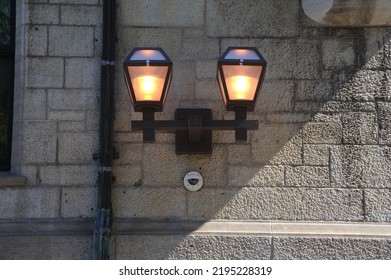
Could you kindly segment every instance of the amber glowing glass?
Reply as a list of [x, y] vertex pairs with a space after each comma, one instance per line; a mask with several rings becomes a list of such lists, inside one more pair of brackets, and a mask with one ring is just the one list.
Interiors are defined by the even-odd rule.
[[239, 107], [246, 108], [250, 111], [254, 110], [256, 101], [264, 78], [267, 62], [255, 47], [229, 47], [223, 54], [218, 61], [217, 74], [217, 78], [220, 90], [225, 106], [227, 110], [234, 110]]
[[124, 75], [130, 99], [135, 110], [136, 111], [142, 111], [147, 108], [152, 109], [157, 112], [162, 112], [172, 77], [172, 62], [170, 59], [161, 48], [134, 48], [129, 54], [123, 63]]
[[131, 66], [128, 66], [128, 71], [131, 79], [136, 101], [160, 101], [162, 95], [167, 73], [169, 67], [161, 66], [139, 66], [135, 67]]
[[256, 93], [257, 87], [262, 70], [262, 66], [234, 65], [224, 65], [223, 69], [225, 80], [230, 101], [231, 100], [239, 100], [252, 101], [254, 98]]

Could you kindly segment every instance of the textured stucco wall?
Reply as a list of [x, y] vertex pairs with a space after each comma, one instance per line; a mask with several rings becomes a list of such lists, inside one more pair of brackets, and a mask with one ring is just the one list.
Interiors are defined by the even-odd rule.
[[[391, 76], [391, 28], [330, 28], [316, 24], [305, 16], [298, 1], [270, 0], [259, 1], [209, 0], [117, 0], [117, 59], [115, 146], [120, 158], [114, 160], [113, 223], [110, 247], [112, 258], [156, 259], [247, 259], [352, 259], [391, 258], [390, 232], [391, 212], [390, 158], [391, 130], [390, 80]], [[0, 258], [90, 258], [92, 235], [88, 228], [95, 214], [97, 166], [91, 155], [97, 151], [101, 38], [102, 0], [25, 0], [19, 2], [18, 80], [15, 101], [15, 120], [13, 172], [28, 179], [25, 187], [0, 187], [0, 243], [5, 245]], [[232, 119], [233, 114], [224, 110], [215, 76], [217, 59], [228, 46], [253, 46], [258, 48], [269, 63], [265, 83], [255, 111], [248, 116], [259, 121], [259, 130], [250, 132], [246, 144], [234, 144], [234, 132], [213, 132], [213, 155], [176, 155], [173, 133], [158, 133], [154, 144], [142, 144], [142, 133], [130, 132], [130, 121], [142, 116], [132, 111], [122, 76], [122, 62], [130, 50], [138, 46], [161, 46], [174, 62], [174, 76], [164, 112], [156, 114], [157, 119], [172, 119], [176, 108], [212, 108], [214, 119]], [[182, 177], [191, 169], [203, 174], [205, 185], [199, 192], [190, 193], [182, 187]], [[339, 226], [350, 227], [354, 229], [338, 231]]]

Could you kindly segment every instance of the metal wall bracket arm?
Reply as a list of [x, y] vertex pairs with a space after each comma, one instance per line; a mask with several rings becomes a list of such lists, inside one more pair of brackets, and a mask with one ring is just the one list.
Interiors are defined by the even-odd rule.
[[176, 147], [177, 153], [211, 153], [212, 135], [212, 130], [235, 130], [235, 137], [236, 141], [247, 141], [247, 130], [258, 130], [258, 120], [246, 120], [247, 115], [246, 110], [238, 110], [235, 115], [236, 120], [212, 120], [212, 113], [210, 109], [177, 109], [175, 116], [175, 120], [155, 120], [152, 111], [144, 112], [143, 116], [143, 120], [131, 121], [132, 131], [143, 131], [143, 136], [144, 142], [153, 142], [155, 139], [155, 130], [172, 131], [176, 133]]

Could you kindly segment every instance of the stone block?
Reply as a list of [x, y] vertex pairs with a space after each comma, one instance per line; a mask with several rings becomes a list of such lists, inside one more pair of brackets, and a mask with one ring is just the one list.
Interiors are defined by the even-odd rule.
[[102, 25], [102, 7], [98, 6], [86, 6], [79, 5], [75, 6], [61, 6], [61, 25], [91, 25], [96, 26]]
[[183, 38], [193, 38], [197, 37], [200, 38], [204, 37], [204, 30], [203, 28], [191, 27], [187, 27], [183, 29]]
[[210, 58], [216, 58], [216, 60], [219, 56], [219, 52], [220, 48], [219, 41], [218, 39], [206, 38], [184, 38], [183, 41], [183, 53], [185, 57], [194, 59], [195, 58], [203, 58], [201, 59]]
[[179, 101], [190, 100], [194, 99], [196, 82], [195, 75], [195, 68], [196, 68], [194, 60], [184, 60], [176, 59], [173, 61], [174, 67], [174, 77], [171, 83], [169, 93], [167, 97], [167, 102], [174, 101]]
[[225, 151], [224, 147], [217, 145], [213, 145], [213, 153], [210, 155], [177, 155], [175, 152], [175, 146], [171, 144], [167, 145], [153, 144], [144, 144], [143, 157], [143, 167], [144, 175], [143, 184], [147, 186], [168, 186], [172, 187], [183, 186], [183, 178], [188, 171], [196, 171], [200, 172], [204, 179], [204, 186], [226, 186], [227, 180], [227, 168]]
[[26, 122], [24, 132], [23, 162], [30, 163], [56, 163], [57, 145], [57, 137], [56, 133], [57, 129], [57, 126], [55, 122], [40, 122]]
[[342, 114], [343, 137], [343, 144], [376, 144], [378, 135], [378, 126], [376, 118], [376, 114], [372, 113], [363, 113], [354, 112], [350, 113]]
[[75, 186], [81, 186], [79, 185], [87, 186], [91, 186], [96, 184], [97, 176], [97, 166], [81, 165], [59, 165], [57, 166], [42, 166], [40, 169], [40, 175], [39, 179], [42, 185], [52, 185]]
[[181, 29], [177, 28], [122, 28], [118, 30], [119, 45], [118, 46], [118, 58], [121, 61], [126, 58], [130, 51], [135, 47], [143, 47], [147, 46], [154, 47], [162, 47], [171, 59], [181, 57], [183, 47], [182, 46], [182, 33]]
[[356, 43], [354, 39], [348, 39], [344, 40], [339, 38], [337, 39], [324, 39], [322, 42], [322, 58], [323, 64], [325, 69], [342, 68], [354, 68], [356, 65], [356, 51], [355, 49]]
[[91, 163], [93, 160], [93, 154], [97, 152], [98, 148], [98, 142], [99, 138], [97, 133], [93, 132], [63, 132], [58, 134], [58, 163], [72, 163], [76, 164]]
[[60, 121], [84, 121], [85, 117], [85, 112], [83, 111], [49, 111], [48, 114], [48, 118], [49, 120]]
[[65, 60], [65, 87], [70, 88], [99, 88], [100, 84], [100, 69], [101, 67], [100, 60], [96, 59], [86, 58], [69, 58]]
[[377, 105], [378, 110], [377, 113], [379, 129], [379, 144], [391, 144], [391, 103], [387, 102], [378, 102]]
[[367, 220], [375, 222], [391, 222], [391, 189], [372, 189], [370, 190], [365, 190], [364, 199], [365, 197], [365, 212]]
[[24, 120], [42, 120], [46, 119], [46, 106], [47, 98], [46, 91], [44, 90], [37, 89], [35, 90], [26, 90], [25, 92], [23, 117]]
[[330, 101], [323, 104], [318, 104], [317, 108], [319, 109], [315, 110], [318, 112], [330, 114], [331, 113], [352, 112], [374, 112], [376, 111], [376, 107], [375, 102], [352, 102]]
[[130, 103], [125, 109], [121, 108], [117, 108], [120, 106], [116, 106], [116, 109], [114, 123], [114, 131], [117, 132], [130, 132], [131, 130], [131, 116]]
[[90, 57], [94, 55], [94, 28], [90, 27], [82, 26], [84, 27], [76, 26], [49, 26], [49, 55], [54, 56], [65, 56], [86, 57]]
[[303, 163], [306, 165], [328, 165], [329, 163], [330, 154], [330, 150], [328, 145], [309, 145], [305, 144], [307, 145], [303, 145]]
[[274, 259], [287, 260], [356, 260], [360, 259], [364, 260], [385, 259], [390, 259], [391, 244], [390, 240], [384, 239], [335, 238], [320, 238], [298, 237], [273, 237], [274, 255]]
[[162, 218], [166, 219], [175, 218], [182, 218], [186, 217], [186, 203], [185, 188], [152, 188], [138, 187], [136, 188], [114, 188], [112, 199], [116, 203], [113, 203], [113, 215], [117, 218]]
[[[115, 241], [115, 258], [118, 260], [153, 260], [174, 259], [170, 252], [178, 246], [178, 244], [187, 236], [181, 235], [117, 235]], [[146, 247], [145, 244], [150, 244]]]
[[31, 165], [22, 165], [20, 168], [21, 177], [22, 176], [26, 178], [26, 186], [34, 186], [39, 184], [39, 171], [37, 166]]
[[97, 57], [102, 57], [103, 45], [103, 28], [99, 26], [96, 26], [95, 28], [94, 41], [95, 39], [94, 48], [94, 56]]
[[305, 101], [303, 102], [299, 101], [295, 101], [293, 105], [294, 109], [294, 111], [302, 113], [311, 114], [315, 114], [316, 112], [323, 111], [321, 107], [325, 105], [324, 104], [320, 102], [315, 102], [311, 101], [309, 102]]
[[94, 5], [98, 4], [100, 0], [49, 0], [49, 3], [69, 4], [83, 4]]
[[213, 59], [209, 60], [197, 60], [196, 63], [196, 77], [199, 79], [214, 79], [216, 78], [217, 68], [217, 64], [216, 60], [211, 60]]
[[126, 164], [139, 163], [141, 163], [142, 159], [142, 144], [120, 143], [115, 143], [114, 146], [115, 151], [119, 154], [119, 158], [113, 160], [116, 165]]
[[384, 28], [365, 28], [363, 34], [364, 34], [365, 54], [364, 69], [379, 69], [390, 68], [391, 62], [391, 45], [390, 38], [391, 34], [390, 29]]
[[86, 130], [86, 126], [84, 121], [61, 121], [59, 122], [58, 123], [58, 130], [61, 131], [77, 132], [81, 132]]
[[314, 80], [308, 80], [306, 81], [298, 81], [298, 85], [296, 97], [295, 96], [296, 100], [305, 101], [327, 101], [331, 99], [333, 92], [332, 83], [328, 81], [320, 80], [312, 81]]
[[114, 163], [113, 170], [113, 175], [115, 178], [114, 183], [117, 187], [118, 185], [123, 186], [138, 186], [142, 185], [143, 181], [143, 177], [142, 170], [140, 164], [138, 165], [118, 165]]
[[47, 25], [55, 24], [59, 24], [60, 20], [60, 15], [59, 6], [55, 5], [28, 5], [28, 22], [31, 24], [49, 24]]
[[302, 39], [229, 39], [222, 38], [221, 41], [221, 50], [225, 50], [228, 46], [252, 46], [257, 47], [268, 63], [265, 79], [267, 81], [273, 79], [279, 79], [283, 80], [292, 79], [318, 79], [320, 75], [319, 70], [321, 60], [318, 49], [319, 49], [318, 40]]
[[56, 89], [52, 90], [48, 89], [48, 105], [50, 109], [55, 110], [79, 110], [98, 109], [98, 98], [99, 92], [92, 90], [72, 90]]
[[257, 187], [261, 187], [284, 186], [284, 166], [262, 166], [258, 167], [236, 166], [230, 166], [228, 169], [228, 185], [238, 187], [250, 186]]
[[216, 79], [204, 79], [202, 80], [198, 80], [196, 84], [196, 86], [195, 95], [196, 99], [205, 100], [221, 100], [222, 102], [222, 98], [219, 89], [218, 84]]
[[97, 131], [99, 127], [99, 112], [98, 112], [94, 110], [92, 111], [85, 111], [85, 118], [86, 130], [89, 131]]
[[286, 168], [286, 186], [305, 187], [330, 187], [329, 167], [311, 166], [297, 166], [293, 167], [288, 165]]
[[254, 219], [292, 220], [344, 221], [362, 221], [364, 217], [363, 208], [363, 198], [361, 190], [346, 190], [323, 188], [270, 188], [247, 187], [235, 189], [205, 188], [197, 192], [188, 194], [188, 213], [191, 218], [204, 219], [211, 219], [250, 220]]
[[[234, 236], [212, 235], [142, 235], [129, 235], [127, 236], [117, 236], [117, 247], [116, 255], [117, 259], [154, 259], [201, 260], [228, 260], [269, 259], [271, 255], [271, 238], [260, 236]], [[145, 246], [142, 244], [150, 244], [150, 246]]]
[[265, 117], [265, 121], [269, 123], [281, 124], [296, 123], [304, 123], [309, 121], [312, 120], [313, 116], [311, 113], [303, 112], [295, 112], [289, 113], [281, 112], [278, 112], [274, 113], [268, 113]]
[[26, 49], [27, 55], [32, 56], [45, 56], [47, 55], [48, 47], [48, 39], [47, 32], [48, 34], [47, 27], [45, 26], [33, 26], [35, 25], [27, 27], [27, 33], [26, 37], [27, 43]]
[[192, 236], [190, 235], [182, 241], [171, 251], [170, 258], [175, 259], [196, 259], [229, 260], [242, 260], [255, 259], [260, 260], [265, 259], [269, 259], [271, 255], [271, 238], [262, 236], [229, 236], [219, 235], [215, 236], [211, 235], [203, 236]]
[[13, 188], [4, 188], [0, 189], [0, 215], [1, 219], [42, 218], [55, 218], [59, 217], [60, 189], [53, 187], [44, 188], [34, 187], [32, 188], [15, 189]]
[[27, 59], [27, 68], [26, 87], [41, 88], [62, 88], [64, 81], [64, 59], [60, 58], [42, 57], [42, 58], [35, 57]]
[[367, 145], [363, 146], [346, 145], [342, 146], [331, 146], [331, 182], [333, 187], [371, 188], [390, 188], [389, 182], [391, 181], [390, 147]]
[[262, 124], [261, 122], [257, 131], [252, 132], [252, 139], [251, 144], [253, 161], [258, 163], [267, 165], [270, 164], [293, 164], [297, 165], [302, 163], [302, 137], [299, 124]]
[[340, 123], [332, 122], [333, 123], [323, 122], [318, 122], [316, 123], [308, 123], [304, 126], [303, 130], [303, 142], [307, 144], [340, 144], [342, 141], [342, 127]]
[[239, 145], [233, 144], [228, 146], [227, 145], [227, 149], [228, 155], [227, 153], [228, 159], [228, 163], [233, 164], [249, 164], [251, 161], [252, 153], [251, 149], [251, 145], [237, 144]]
[[203, 26], [204, 18], [204, 1], [188, 1], [174, 0], [170, 1], [158, 0], [136, 0], [131, 2], [127, 1], [119, 1], [118, 18], [119, 24], [123, 26], [152, 26], [156, 27], [167, 26], [171, 27], [174, 26], [180, 27], [199, 26]]
[[342, 72], [336, 75], [335, 79], [335, 86], [336, 90], [334, 99], [336, 100], [357, 102], [358, 101], [362, 102], [373, 101], [377, 97], [382, 97], [391, 95], [387, 91], [387, 84], [389, 83], [385, 72], [381, 70], [369, 70], [361, 69], [353, 74], [349, 73]]
[[92, 246], [91, 237], [90, 235], [84, 236], [80, 235], [66, 236], [58, 236], [18, 236], [0, 237], [0, 245], [2, 249], [0, 252], [0, 259], [5, 260], [76, 260], [80, 259], [89, 260], [92, 254], [91, 250]]
[[28, 0], [27, 2], [32, 4], [47, 3], [47, 0]]
[[292, 105], [294, 93], [294, 83], [290, 81], [269, 81], [265, 82], [261, 90], [260, 96], [258, 98], [258, 106], [256, 106], [256, 112], [287, 112], [292, 111]]
[[96, 212], [97, 188], [63, 188], [61, 194], [61, 218], [93, 218]]
[[[299, 4], [293, 1], [288, 3], [282, 0], [277, 0], [258, 1], [256, 2], [247, 0], [243, 1], [232, 1], [234, 0], [224, 1], [220, 0], [218, 1], [206, 1], [206, 30], [207, 36], [216, 37], [293, 37], [299, 34]], [[278, 11], [279, 16], [276, 16], [275, 11]]]

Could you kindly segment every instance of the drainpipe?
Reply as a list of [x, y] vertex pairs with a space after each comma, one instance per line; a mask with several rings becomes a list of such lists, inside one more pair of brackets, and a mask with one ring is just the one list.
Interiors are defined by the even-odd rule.
[[100, 260], [109, 259], [109, 242], [111, 222], [111, 200], [112, 178], [112, 161], [114, 153], [113, 144], [114, 108], [115, 76], [115, 50], [116, 36], [115, 32], [116, 22], [116, 0], [103, 0], [103, 46], [102, 53], [101, 76], [100, 114], [100, 149], [98, 154], [94, 154], [94, 159], [99, 161], [100, 167], [98, 173], [97, 213], [94, 225], [93, 248], [93, 254], [92, 258]]

